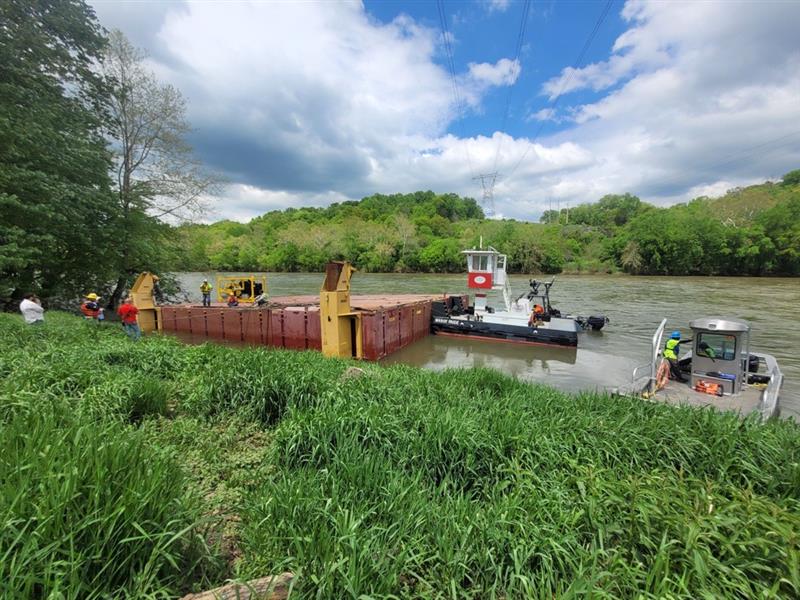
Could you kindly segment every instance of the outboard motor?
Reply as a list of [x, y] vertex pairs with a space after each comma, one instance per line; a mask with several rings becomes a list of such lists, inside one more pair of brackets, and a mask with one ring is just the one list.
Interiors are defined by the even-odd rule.
[[593, 331], [599, 331], [609, 322], [608, 318], [602, 315], [593, 315], [588, 317], [587, 321], [589, 325]]

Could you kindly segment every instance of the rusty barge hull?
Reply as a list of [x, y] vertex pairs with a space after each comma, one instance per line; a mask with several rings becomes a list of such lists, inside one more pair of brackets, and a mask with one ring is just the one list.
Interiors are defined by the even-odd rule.
[[[204, 307], [200, 304], [184, 304], [160, 307], [161, 330], [165, 333], [189, 335], [195, 340], [201, 339], [216, 340], [234, 344], [248, 344], [300, 350], [322, 350], [319, 295], [274, 297], [263, 307], [247, 306], [228, 307], [223, 304], [214, 304], [210, 307]], [[430, 334], [432, 303], [443, 299], [442, 295], [362, 295], [350, 297], [352, 309], [361, 312], [362, 359], [377, 361]]]

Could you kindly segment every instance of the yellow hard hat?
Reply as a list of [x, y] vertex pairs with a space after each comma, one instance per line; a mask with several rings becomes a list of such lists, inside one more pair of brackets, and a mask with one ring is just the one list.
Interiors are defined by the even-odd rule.
[[98, 298], [97, 294], [93, 293], [91, 293], [87, 295], [86, 298], [92, 300], [97, 300]]

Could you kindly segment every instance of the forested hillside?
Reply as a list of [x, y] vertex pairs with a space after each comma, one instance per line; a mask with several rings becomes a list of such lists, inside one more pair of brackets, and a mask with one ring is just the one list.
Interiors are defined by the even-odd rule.
[[655, 207], [630, 194], [605, 196], [597, 202], [543, 214], [539, 223], [510, 220], [488, 220], [473, 199], [430, 192], [370, 196], [358, 202], [337, 203], [325, 208], [304, 208], [270, 212], [245, 224], [227, 221], [206, 225], [190, 225], [179, 228], [176, 270], [231, 270], [320, 271], [328, 260], [347, 259], [366, 272], [461, 272], [464, 267], [460, 250], [478, 245], [480, 238], [509, 255], [509, 267], [514, 273], [609, 272], [675, 275], [708, 274], [733, 275], [800, 275], [800, 170], [787, 174], [780, 183], [771, 182], [734, 190], [719, 198], [702, 198], [667, 208]]

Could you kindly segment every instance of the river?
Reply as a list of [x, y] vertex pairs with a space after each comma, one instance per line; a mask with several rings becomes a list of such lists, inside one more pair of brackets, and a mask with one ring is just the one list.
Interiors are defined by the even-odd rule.
[[[690, 336], [689, 321], [702, 316], [721, 316], [745, 319], [752, 324], [751, 348], [776, 355], [785, 379], [781, 400], [781, 416], [800, 419], [800, 280], [788, 278], [579, 276], [558, 275], [551, 291], [552, 304], [566, 314], [605, 314], [611, 320], [603, 331], [580, 334], [578, 350], [496, 343], [430, 336], [384, 359], [385, 363], [405, 363], [436, 370], [451, 367], [490, 367], [530, 381], [546, 383], [568, 391], [608, 389], [630, 382], [632, 368], [647, 361], [651, 336], [664, 316], [668, 319], [668, 330], [680, 329], [686, 338]], [[351, 282], [353, 294], [392, 293], [462, 293], [467, 291], [465, 274], [386, 274], [356, 273]], [[322, 274], [296, 273], [266, 273], [270, 296], [318, 293], [323, 279]], [[200, 302], [199, 286], [204, 276], [214, 285], [216, 273], [178, 273], [177, 279], [191, 301]], [[513, 293], [526, 292], [529, 276], [511, 275]]]

